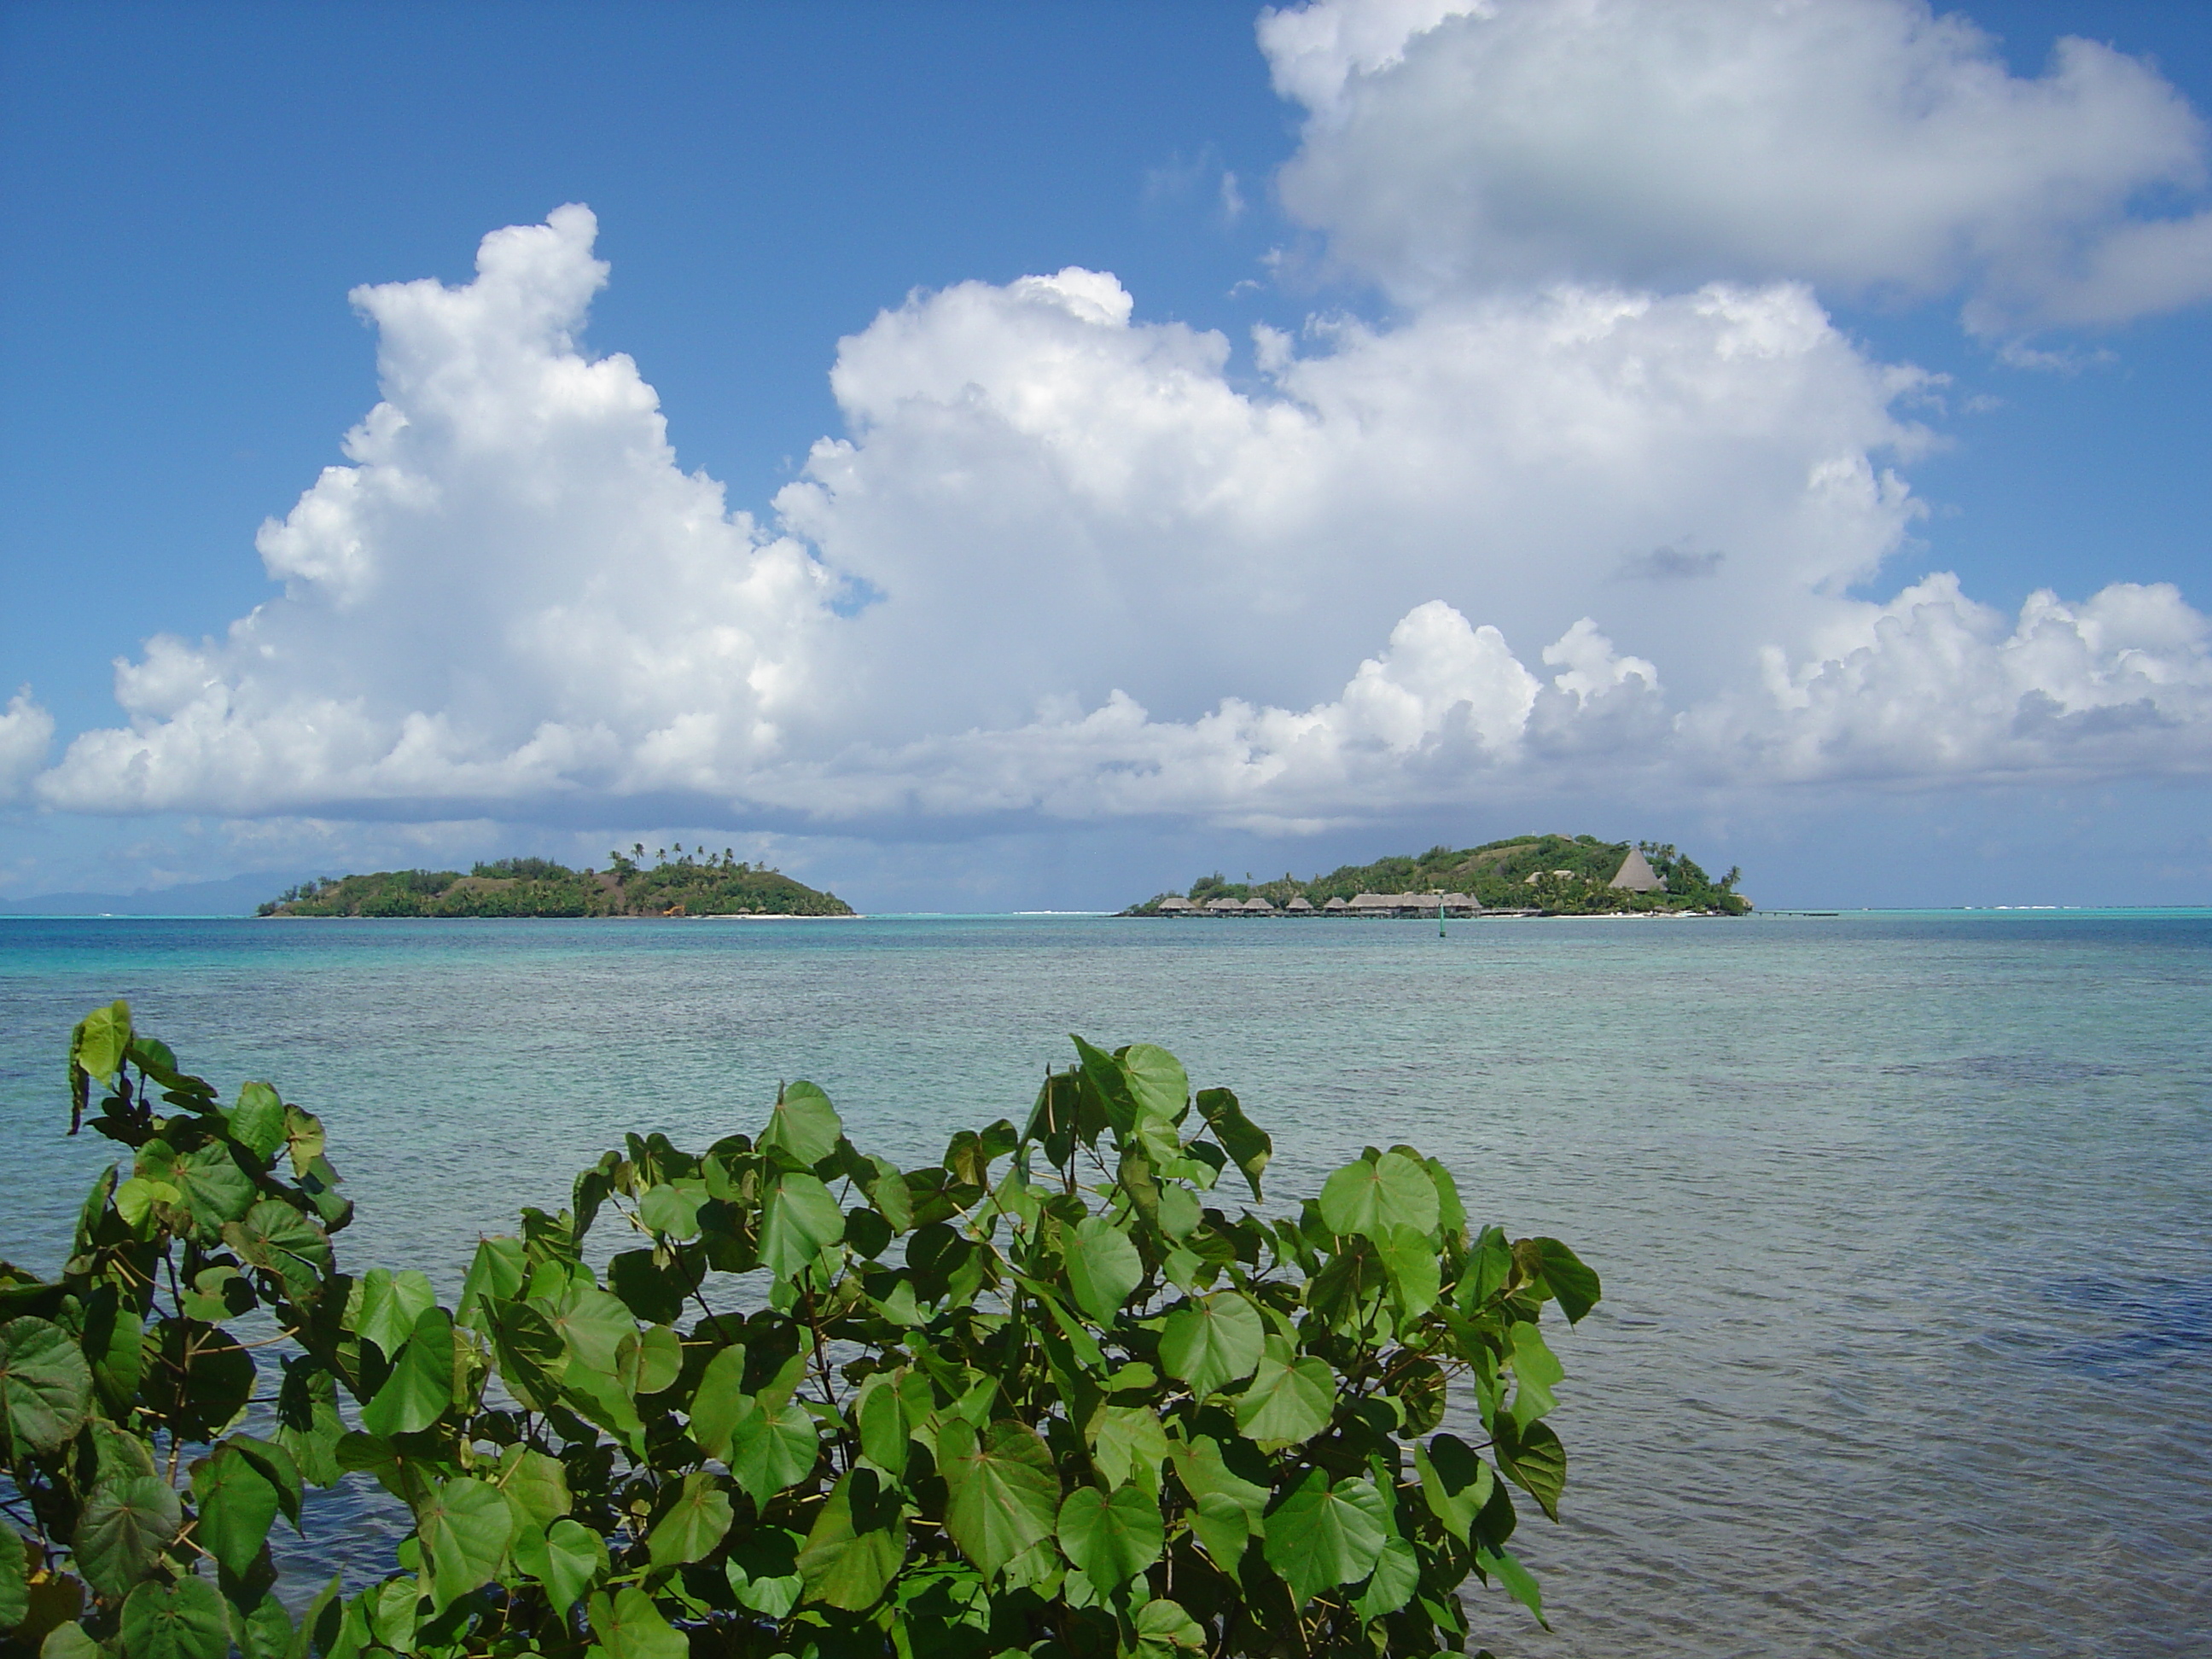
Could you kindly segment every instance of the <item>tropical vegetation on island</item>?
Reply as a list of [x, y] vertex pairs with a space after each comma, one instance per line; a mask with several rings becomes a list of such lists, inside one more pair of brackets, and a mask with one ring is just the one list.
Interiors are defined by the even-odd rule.
[[[1519, 836], [1462, 850], [1439, 845], [1417, 856], [1393, 856], [1301, 880], [1288, 873], [1275, 880], [1231, 882], [1218, 872], [1200, 878], [1182, 895], [1163, 893], [1120, 913], [1126, 915], [1158, 915], [1164, 900], [1180, 896], [1201, 906], [1218, 899], [1263, 898], [1279, 909], [1301, 896], [1317, 909], [1333, 897], [1349, 901], [1362, 893], [1466, 893], [1489, 908], [1534, 909], [1548, 915], [1697, 911], [1733, 915], [1749, 911], [1750, 902], [1735, 891], [1741, 871], [1733, 868], [1717, 880], [1671, 844], [1608, 842], [1590, 836]], [[1610, 885], [1632, 850], [1641, 852], [1662, 885], [1651, 892], [1636, 893]]]
[[[1226, 1184], [1260, 1198], [1273, 1146], [1227, 1089], [1199, 1090], [1162, 1048], [1076, 1046], [1077, 1064], [1046, 1079], [1027, 1117], [954, 1134], [941, 1159], [906, 1171], [858, 1150], [820, 1089], [789, 1083], [758, 1127], [694, 1153], [635, 1134], [582, 1170], [561, 1210], [523, 1209], [514, 1234], [483, 1239], [451, 1304], [419, 1270], [342, 1270], [331, 1242], [352, 1218], [321, 1120], [259, 1081], [225, 1102], [115, 1003], [79, 1022], [69, 1047], [72, 1133], [87, 1122], [124, 1153], [94, 1184], [52, 1277], [0, 1264], [0, 1641], [46, 1659], [452, 1659], [465, 1655], [634, 1659], [807, 1655], [821, 1659], [1198, 1659], [1198, 1656], [1419, 1659], [1467, 1645], [1470, 1576], [1540, 1612], [1537, 1586], [1512, 1553], [1516, 1487], [1556, 1519], [1567, 1459], [1547, 1419], [1564, 1372], [1546, 1337], [1547, 1307], [1578, 1322], [1600, 1297], [1599, 1279], [1565, 1243], [1476, 1224], [1449, 1171], [1410, 1147], [1367, 1148], [1301, 1204], [1231, 1206]], [[280, 1583], [271, 1529], [318, 1530], [313, 1491], [355, 1477], [380, 1484], [404, 1526], [395, 1556], [307, 1595]]]
[[813, 916], [851, 915], [851, 908], [832, 894], [813, 889], [772, 868], [736, 860], [732, 848], [714, 855], [703, 848], [659, 848], [648, 866], [643, 843], [635, 843], [629, 855], [611, 852], [608, 870], [574, 870], [544, 858], [519, 857], [476, 864], [471, 872], [410, 870], [359, 874], [303, 883], [258, 908], [264, 917], [615, 917], [769, 915]]

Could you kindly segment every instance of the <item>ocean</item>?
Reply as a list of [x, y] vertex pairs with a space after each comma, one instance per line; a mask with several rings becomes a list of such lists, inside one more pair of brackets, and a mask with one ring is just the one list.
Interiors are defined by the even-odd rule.
[[1478, 1639], [1503, 1656], [2182, 1655], [2212, 1647], [2212, 915], [2017, 912], [1647, 921], [1292, 922], [951, 917], [807, 923], [318, 922], [0, 918], [0, 1255], [51, 1272], [108, 1142], [64, 1139], [67, 1030], [88, 1006], [116, 997], [225, 1091], [259, 1077], [324, 1116], [361, 1220], [338, 1240], [348, 1264], [424, 1267], [450, 1295], [478, 1232], [508, 1231], [520, 1205], [562, 1206], [571, 1172], [634, 1127], [694, 1147], [759, 1122], [781, 1080], [807, 1077], [829, 1091], [860, 1146], [908, 1164], [935, 1158], [953, 1129], [1023, 1115], [1044, 1069], [1071, 1059], [1066, 1033], [1171, 1048], [1201, 1085], [1228, 1085], [1277, 1139], [1270, 1196], [1300, 1195], [1363, 1146], [1409, 1141], [1449, 1164], [1476, 1218], [1569, 1240], [1604, 1277], [1606, 1301], [1557, 1347], [1570, 1370], [1553, 1422], [1571, 1457], [1561, 1526], [1526, 1507], [1515, 1547], [1544, 1579], [1548, 1635], [1500, 1594], [1472, 1593]]

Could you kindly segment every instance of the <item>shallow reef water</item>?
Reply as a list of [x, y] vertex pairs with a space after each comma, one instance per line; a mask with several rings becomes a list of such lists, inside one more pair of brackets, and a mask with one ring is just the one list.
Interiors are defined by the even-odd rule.
[[[634, 1127], [695, 1146], [757, 1123], [781, 1079], [809, 1077], [832, 1094], [862, 1147], [911, 1164], [934, 1158], [953, 1129], [1022, 1114], [1044, 1067], [1070, 1058], [1066, 1034], [1167, 1044], [1201, 1085], [1228, 1084], [1278, 1139], [1271, 1191], [1297, 1195], [1364, 1145], [1410, 1141], [1451, 1164], [1477, 1216], [1568, 1239], [1605, 1275], [1606, 1302], [1558, 1347], [1571, 1370], [1554, 1421], [1572, 1460], [1562, 1526], [1528, 1512], [1515, 1544], [1546, 1583], [1548, 1634], [1498, 1594], [1473, 1593], [1478, 1642], [1521, 1656], [2178, 1655], [2212, 1652], [2212, 917], [2034, 914], [1682, 922], [1376, 922], [1146, 921], [1061, 916], [781, 924], [0, 920], [0, 1255], [51, 1270], [106, 1143], [64, 1139], [63, 1046], [74, 1018], [115, 995], [225, 1088], [262, 1076], [325, 1116], [362, 1219], [340, 1242], [348, 1263], [423, 1267], [451, 1292], [478, 1232], [507, 1230], [520, 1205], [563, 1203], [569, 1173]], [[297, 1566], [368, 1571], [392, 1541], [374, 1504], [340, 1492]]]

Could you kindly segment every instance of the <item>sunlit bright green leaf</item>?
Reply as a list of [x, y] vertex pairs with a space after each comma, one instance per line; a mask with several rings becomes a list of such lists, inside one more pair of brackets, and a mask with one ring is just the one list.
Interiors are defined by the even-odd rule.
[[212, 1586], [198, 1577], [186, 1577], [168, 1586], [149, 1581], [137, 1586], [125, 1601], [119, 1618], [123, 1646], [131, 1659], [223, 1659], [230, 1646], [229, 1620], [222, 1601]]
[[1421, 1164], [1394, 1151], [1372, 1160], [1363, 1158], [1338, 1170], [1325, 1183], [1318, 1202], [1323, 1222], [1338, 1236], [1358, 1234], [1381, 1241], [1389, 1227], [1405, 1226], [1424, 1234], [1434, 1233], [1438, 1224], [1439, 1200], [1434, 1182]]
[[689, 1645], [683, 1635], [670, 1625], [648, 1595], [635, 1586], [623, 1586], [611, 1596], [601, 1592], [592, 1595], [588, 1605], [589, 1624], [610, 1659], [689, 1659]]
[[1060, 1544], [1070, 1560], [1097, 1585], [1111, 1588], [1127, 1582], [1158, 1559], [1164, 1546], [1164, 1530], [1158, 1498], [1133, 1484], [1107, 1495], [1093, 1486], [1078, 1486], [1060, 1506], [1056, 1528]]
[[1346, 1479], [1331, 1486], [1324, 1472], [1316, 1469], [1265, 1519], [1264, 1553], [1267, 1562], [1284, 1577], [1299, 1604], [1324, 1591], [1365, 1579], [1375, 1568], [1388, 1532], [1386, 1500], [1371, 1482], [1362, 1478]]
[[453, 1327], [444, 1310], [434, 1306], [419, 1316], [386, 1382], [362, 1409], [362, 1422], [368, 1433], [383, 1436], [421, 1431], [437, 1420], [451, 1405], [454, 1355]]
[[845, 1224], [844, 1213], [829, 1188], [813, 1175], [787, 1171], [779, 1176], [769, 1192], [763, 1206], [760, 1250], [762, 1263], [781, 1278], [793, 1277], [827, 1247], [842, 1238]]
[[1534, 1577], [1509, 1552], [1483, 1549], [1476, 1551], [1475, 1565], [1487, 1575], [1496, 1577], [1516, 1600], [1520, 1601], [1545, 1629], [1550, 1628], [1542, 1613], [1540, 1587]]
[[1143, 1262], [1135, 1244], [1106, 1217], [1091, 1216], [1079, 1222], [1066, 1241], [1066, 1264], [1069, 1286], [1079, 1305], [1096, 1323], [1110, 1324], [1116, 1310], [1143, 1279]]
[[287, 1139], [285, 1107], [276, 1090], [264, 1082], [248, 1082], [241, 1086], [236, 1103], [225, 1114], [229, 1137], [264, 1161], [269, 1160]]
[[1147, 1042], [1130, 1045], [1119, 1057], [1131, 1091], [1140, 1113], [1172, 1121], [1181, 1118], [1189, 1104], [1190, 1089], [1186, 1070], [1170, 1051]]
[[221, 1445], [192, 1474], [192, 1492], [198, 1516], [194, 1538], [233, 1574], [242, 1576], [258, 1554], [279, 1507], [279, 1492], [275, 1480], [235, 1445]]
[[1236, 1291], [1221, 1291], [1186, 1302], [1169, 1315], [1162, 1328], [1159, 1360], [1169, 1372], [1188, 1383], [1194, 1396], [1200, 1399], [1252, 1374], [1261, 1359], [1265, 1331], [1260, 1312], [1247, 1297]]
[[703, 1559], [719, 1545], [732, 1522], [731, 1501], [711, 1474], [696, 1472], [685, 1475], [678, 1490], [653, 1528], [647, 1538], [649, 1553], [654, 1566], [677, 1565]]
[[726, 1461], [734, 1478], [757, 1504], [765, 1504], [770, 1498], [799, 1481], [813, 1470], [819, 1454], [819, 1432], [813, 1419], [800, 1406], [788, 1400], [776, 1401], [764, 1395], [740, 1417], [731, 1431]]
[[518, 1531], [513, 1547], [518, 1565], [543, 1584], [549, 1602], [556, 1613], [565, 1613], [587, 1589], [610, 1571], [610, 1560], [605, 1540], [595, 1532], [570, 1519], [557, 1520], [540, 1536], [526, 1529]]
[[832, 1154], [844, 1132], [841, 1119], [825, 1094], [811, 1082], [799, 1081], [785, 1086], [756, 1146], [761, 1152], [779, 1154], [788, 1165], [808, 1169]]
[[428, 1569], [433, 1604], [441, 1612], [459, 1595], [488, 1582], [495, 1575], [517, 1529], [514, 1513], [502, 1493], [492, 1485], [470, 1479], [453, 1479], [440, 1483], [418, 1513], [418, 1531]]
[[1335, 1377], [1325, 1362], [1311, 1356], [1296, 1357], [1283, 1337], [1268, 1334], [1250, 1384], [1236, 1402], [1236, 1420], [1241, 1431], [1262, 1445], [1287, 1445], [1304, 1442], [1327, 1427], [1336, 1400]]
[[992, 1422], [980, 1437], [960, 1419], [954, 1419], [940, 1431], [939, 1465], [949, 1492], [945, 1521], [956, 1542], [988, 1578], [995, 1576], [1012, 1558], [1052, 1534], [1057, 1517], [1061, 1491], [1049, 1451], [1033, 1429], [1012, 1421]]
[[397, 1273], [376, 1267], [362, 1275], [362, 1308], [356, 1328], [359, 1334], [375, 1344], [387, 1359], [396, 1356], [423, 1313], [436, 1304], [436, 1296], [426, 1275], [416, 1270], [405, 1270]]

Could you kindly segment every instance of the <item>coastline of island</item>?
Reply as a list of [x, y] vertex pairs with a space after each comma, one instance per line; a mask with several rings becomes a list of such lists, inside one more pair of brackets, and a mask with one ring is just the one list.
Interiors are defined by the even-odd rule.
[[1752, 902], [1735, 890], [1739, 868], [1717, 879], [1670, 843], [1604, 842], [1594, 836], [1525, 835], [1462, 849], [1438, 845], [1419, 855], [1396, 855], [1301, 880], [1287, 872], [1275, 880], [1231, 883], [1218, 872], [1198, 879], [1183, 893], [1162, 893], [1117, 913], [1121, 917], [1334, 917], [1349, 919], [1604, 916], [1734, 917], [1751, 913]]
[[702, 848], [659, 848], [650, 866], [641, 842], [628, 855], [611, 852], [610, 868], [577, 870], [542, 858], [516, 857], [477, 863], [466, 875], [458, 870], [378, 872], [305, 882], [258, 907], [257, 916], [270, 919], [857, 920], [857, 913], [832, 893], [812, 888], [768, 866], [738, 860], [732, 848], [714, 855]]

